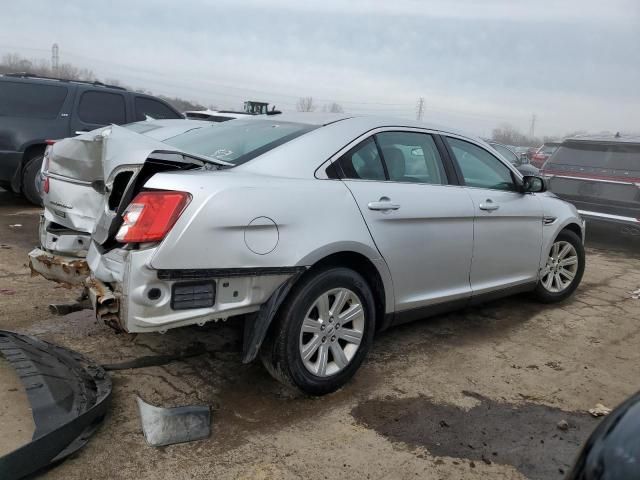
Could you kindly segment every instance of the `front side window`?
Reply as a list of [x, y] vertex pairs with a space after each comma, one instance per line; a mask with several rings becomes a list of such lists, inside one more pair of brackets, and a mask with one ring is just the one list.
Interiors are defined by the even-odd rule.
[[447, 141], [461, 170], [465, 185], [472, 187], [480, 188], [515, 191], [516, 187], [511, 170], [494, 156], [484, 149], [478, 146], [468, 142], [454, 138], [447, 137]]
[[376, 135], [389, 176], [389, 180], [399, 182], [416, 183], [443, 184], [447, 183], [443, 165], [437, 148], [432, 135], [414, 132], [383, 132]]
[[184, 118], [178, 114], [162, 102], [149, 98], [136, 96], [135, 100], [136, 116], [137, 120], [144, 120], [149, 117], [153, 119], [177, 119]]
[[125, 112], [125, 101], [123, 95], [114, 93], [93, 91], [87, 91], [82, 94], [78, 107], [78, 118], [85, 123], [98, 125], [121, 124], [125, 123], [126, 119]]
[[313, 125], [289, 122], [281, 122], [274, 120], [238, 119], [231, 122], [223, 122], [217, 123], [210, 128], [204, 128], [192, 129], [163, 141], [185, 152], [207, 157], [213, 160], [221, 160], [235, 165], [239, 165], [259, 156], [276, 147], [318, 128]]
[[[341, 170], [341, 177], [349, 179], [378, 180], [382, 181], [386, 179], [384, 168], [377, 147], [373, 138], [368, 138], [341, 157], [336, 163]], [[328, 171], [329, 178], [334, 176]]]

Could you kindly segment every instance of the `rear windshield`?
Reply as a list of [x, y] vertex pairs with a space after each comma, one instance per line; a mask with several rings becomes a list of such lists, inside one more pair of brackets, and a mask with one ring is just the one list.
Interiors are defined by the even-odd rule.
[[33, 118], [48, 119], [52, 119], [56, 118], [60, 111], [67, 95], [68, 90], [66, 86], [50, 85], [45, 85], [37, 83], [5, 82], [3, 80], [0, 84], [0, 116], [7, 116]]
[[268, 151], [316, 128], [316, 126], [304, 124], [263, 119], [259, 120], [237, 119], [231, 122], [223, 122], [215, 124], [210, 128], [191, 130], [166, 140], [165, 143], [178, 148], [184, 152], [207, 157], [216, 160], [220, 160], [237, 165], [244, 163]]
[[548, 160], [549, 164], [560, 165], [565, 165], [616, 170], [635, 171], [640, 171], [640, 145], [631, 145], [617, 144], [613, 145], [601, 144], [577, 143], [569, 143], [561, 145], [558, 151]]

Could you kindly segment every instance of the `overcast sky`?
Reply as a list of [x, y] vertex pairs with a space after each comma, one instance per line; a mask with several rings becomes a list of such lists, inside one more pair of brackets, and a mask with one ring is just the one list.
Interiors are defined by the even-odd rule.
[[414, 118], [418, 97], [425, 97], [425, 120], [448, 124], [486, 136], [499, 123], [509, 122], [527, 133], [532, 114], [536, 113], [536, 135], [561, 134], [576, 130], [640, 131], [640, 0], [388, 0], [384, 1], [356, 0], [311, 0], [121, 1], [97, 2], [75, 1], [24, 0], [3, 2], [0, 24], [0, 54], [16, 52], [31, 58], [49, 58], [52, 43], [59, 44], [61, 61], [92, 69], [101, 78], [117, 78], [130, 86], [236, 109], [247, 99], [266, 100], [284, 110], [294, 109], [298, 97], [311, 95], [320, 106], [335, 100], [352, 113], [381, 113]]

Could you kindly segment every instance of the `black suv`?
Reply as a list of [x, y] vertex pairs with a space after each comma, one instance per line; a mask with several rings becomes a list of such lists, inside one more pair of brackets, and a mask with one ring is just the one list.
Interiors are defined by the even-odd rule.
[[23, 193], [28, 200], [36, 204], [41, 203], [36, 184], [47, 140], [74, 136], [76, 132], [92, 130], [110, 124], [123, 124], [141, 120], [151, 117], [155, 119], [173, 119], [184, 118], [178, 111], [165, 102], [155, 97], [130, 91], [124, 88], [98, 83], [62, 80], [23, 74], [6, 74], [0, 77], [0, 187]]
[[543, 166], [542, 175], [548, 179], [549, 189], [560, 197], [575, 205], [584, 218], [622, 225], [622, 231], [635, 234], [640, 233], [640, 137], [627, 137], [617, 134], [610, 136], [584, 136], [565, 139]]

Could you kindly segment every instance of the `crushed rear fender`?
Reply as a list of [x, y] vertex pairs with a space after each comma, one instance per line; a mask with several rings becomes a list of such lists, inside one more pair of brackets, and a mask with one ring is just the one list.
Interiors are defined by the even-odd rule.
[[112, 389], [111, 380], [100, 366], [78, 353], [26, 335], [0, 330], [0, 353], [13, 367], [25, 388], [31, 408], [35, 427], [32, 441], [0, 458], [0, 477], [4, 480], [19, 479], [60, 461], [84, 446], [105, 415]]

